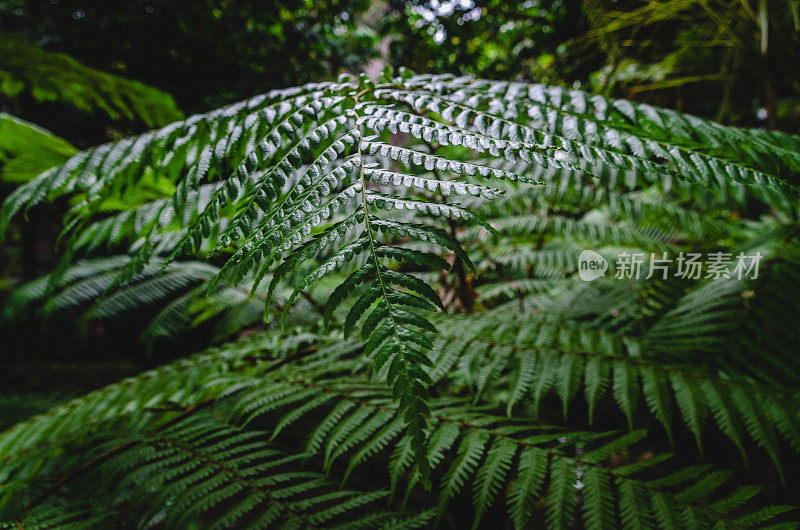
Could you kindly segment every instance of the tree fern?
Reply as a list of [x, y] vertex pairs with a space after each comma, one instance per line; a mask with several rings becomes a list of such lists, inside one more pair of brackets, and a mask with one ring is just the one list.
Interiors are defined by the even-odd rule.
[[[158, 308], [144, 336], [167, 338], [183, 328], [213, 323], [219, 340], [276, 313], [290, 336], [260, 335], [190, 360], [178, 373], [168, 369], [102, 390], [19, 425], [0, 438], [3, 479], [20, 495], [2, 498], [11, 519], [83, 512], [85, 505], [72, 489], [46, 485], [53, 473], [88, 481], [94, 472], [120, 478], [108, 486], [115, 508], [107, 520], [235, 523], [364, 524], [478, 526], [508, 519], [514, 526], [589, 527], [761, 526], [790, 520], [785, 508], [743, 508], [758, 487], [730, 488], [730, 475], [639, 448], [664, 431], [672, 444], [688, 433], [701, 449], [710, 432], [722, 434], [748, 460], [759, 446], [781, 474], [800, 446], [794, 331], [797, 215], [796, 175], [800, 162], [793, 139], [730, 128], [675, 112], [541, 85], [406, 74], [373, 82], [361, 76], [273, 92], [133, 138], [90, 149], [17, 189], [0, 210], [0, 230], [21, 210], [68, 195], [72, 200], [62, 237], [66, 258], [52, 274], [17, 290], [3, 311], [6, 319], [20, 318], [34, 302], [46, 313], [68, 307], [83, 307], [87, 318], [109, 318], [140, 305]], [[648, 278], [579, 280], [576, 256], [588, 246], [610, 260], [621, 252], [760, 252], [764, 259], [759, 278]], [[92, 448], [82, 460], [72, 451], [59, 452], [64, 442]], [[120, 499], [153, 489], [151, 505]], [[474, 507], [468, 515], [451, 507], [466, 501]], [[701, 452], [681, 458], [703, 460]]]

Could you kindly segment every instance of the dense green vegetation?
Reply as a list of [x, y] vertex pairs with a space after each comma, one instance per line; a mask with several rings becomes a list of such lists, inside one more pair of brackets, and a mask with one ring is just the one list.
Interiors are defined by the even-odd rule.
[[[473, 522], [506, 516], [522, 528], [534, 517], [564, 528], [576, 517], [587, 526], [672, 524], [681, 517], [707, 524], [760, 527], [789, 507], [738, 509], [760, 488], [724, 489], [731, 473], [670, 462], [664, 448], [636, 455], [649, 435], [693, 436], [699, 450], [708, 429], [782, 477], [798, 443], [796, 335], [792, 331], [798, 254], [796, 189], [780, 177], [800, 166], [800, 155], [772, 136], [724, 127], [677, 113], [538, 85], [407, 75], [375, 84], [364, 77], [277, 91], [157, 131], [87, 151], [16, 190], [4, 203], [1, 227], [21, 208], [68, 194], [76, 198], [65, 222], [66, 258], [53, 274], [19, 289], [6, 305], [5, 318], [12, 320], [41, 299], [48, 314], [91, 303], [86, 320], [109, 318], [144, 305], [164, 304], [144, 333], [152, 339], [215, 317], [222, 338], [260, 320], [249, 300], [257, 297], [291, 334], [256, 336], [96, 392], [13, 428], [3, 437], [6, 511], [15, 520], [89, 522], [206, 521], [210, 524], [374, 525], [386, 522], [464, 524], [447, 506], [470, 486], [474, 503]], [[602, 279], [588, 284], [575, 274], [574, 253], [587, 244], [599, 251], [759, 251], [766, 259], [759, 277]], [[103, 476], [108, 500], [98, 504], [79, 483]], [[124, 251], [128, 258], [89, 258], [102, 247]], [[308, 294], [296, 317], [291, 305], [304, 291]], [[415, 491], [435, 488], [438, 505]], [[401, 503], [388, 511], [378, 500], [388, 496]], [[65, 477], [53, 486], [43, 479], [57, 470]], [[166, 195], [151, 196], [156, 174]], [[338, 490], [345, 476], [359, 489]]]
[[[5, 528], [406, 528], [797, 528], [800, 459], [800, 335], [795, 324], [800, 313], [800, 137], [792, 133], [795, 79], [785, 59], [795, 47], [794, 2], [614, 2], [371, 2], [205, 2], [179, 9], [168, 2], [132, 2], [111, 12], [102, 2], [35, 2], [0, 1], [1, 45], [20, 52], [0, 59], [0, 260], [0, 363], [0, 527]], [[182, 114], [224, 104], [220, 108], [171, 123]], [[704, 39], [708, 53], [691, 54], [689, 45]], [[140, 78], [153, 88], [103, 71]]]

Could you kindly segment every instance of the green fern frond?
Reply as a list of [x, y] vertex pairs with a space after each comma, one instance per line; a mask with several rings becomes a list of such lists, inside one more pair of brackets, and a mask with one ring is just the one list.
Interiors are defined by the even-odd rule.
[[746, 433], [770, 455], [780, 471], [777, 440], [782, 437], [796, 448], [799, 441], [793, 427], [798, 421], [795, 412], [796, 396], [791, 390], [756, 384], [744, 378], [720, 377], [711, 370], [634, 354], [644, 348], [631, 338], [600, 331], [590, 331], [566, 322], [549, 322], [546, 316], [537, 323], [528, 318], [512, 323], [507, 315], [499, 315], [466, 333], [463, 317], [437, 322], [441, 334], [434, 342], [435, 351], [442, 352], [432, 360], [437, 366], [437, 376], [463, 380], [473, 386], [477, 395], [483, 395], [488, 386], [495, 385], [493, 395], [501, 388], [506, 391], [502, 400], [509, 414], [525, 402], [525, 410], [537, 415], [543, 396], [552, 392], [560, 398], [566, 415], [569, 406], [581, 387], [586, 401], [590, 422], [600, 400], [610, 398], [632, 423], [641, 394], [651, 413], [672, 437], [675, 427], [673, 417], [678, 413], [699, 444], [704, 426], [710, 419], [747, 455], [741, 443]]
[[[552, 527], [589, 526], [759, 525], [782, 509], [739, 515], [735, 500], [723, 501], [723, 474], [683, 474], [651, 480], [666, 457], [618, 468], [608, 464], [612, 455], [640, 443], [638, 427], [654, 425], [677, 439], [679, 418], [700, 444], [706, 425], [715, 425], [746, 457], [753, 443], [764, 449], [779, 470], [783, 442], [800, 448], [796, 402], [797, 360], [788, 355], [799, 342], [792, 323], [799, 295], [788, 280], [797, 276], [797, 190], [793, 184], [800, 160], [789, 139], [726, 127], [679, 113], [558, 88], [443, 76], [405, 76], [373, 82], [363, 76], [272, 92], [141, 135], [82, 152], [12, 192], [0, 211], [0, 234], [18, 212], [43, 202], [72, 198], [64, 223], [65, 260], [51, 276], [22, 288], [3, 312], [13, 317], [33, 299], [46, 298], [45, 311], [95, 302], [87, 318], [106, 317], [158, 301], [163, 306], [146, 333], [153, 338], [190, 326], [217, 321], [219, 337], [255, 323], [251, 300], [263, 301], [265, 318], [280, 311], [284, 328], [300, 317], [293, 305], [307, 302], [345, 341], [297, 359], [215, 364], [221, 375], [187, 391], [182, 414], [201, 403], [214, 408], [217, 427], [250, 448], [250, 430], [272, 439], [262, 449], [311, 462], [315, 479], [293, 476], [288, 492], [311, 517], [318, 512], [309, 484], [350, 482], [375, 459], [389, 460], [388, 493], [392, 501], [415, 506], [413, 525], [445, 520], [448, 503], [463, 494], [474, 500], [473, 525], [493, 517], [501, 505], [517, 527], [536, 519]], [[588, 244], [609, 261], [622, 252], [761, 252], [763, 275], [755, 279], [661, 278], [580, 280], [576, 260]], [[228, 525], [269, 500], [248, 486], [217, 464], [169, 472], [184, 457], [161, 444], [169, 467], [153, 460], [152, 486], [159, 490], [152, 516], [165, 506], [184, 506], [188, 518], [202, 519], [234, 498], [243, 502], [219, 522]], [[572, 420], [581, 396], [590, 424], [601, 408], [621, 413], [628, 435], [553, 429], [538, 422]], [[0, 440], [11, 448], [48, 441], [47, 430], [69, 429], [35, 422], [44, 434], [19, 430]], [[146, 414], [127, 442], [152, 450], [158, 419]], [[419, 505], [413, 494], [419, 484], [434, 491], [440, 505]], [[103, 249], [128, 255], [105, 265], [87, 258]], [[293, 520], [283, 508], [266, 509], [265, 518]], [[100, 419], [128, 424], [134, 420], [108, 413]], [[383, 515], [364, 514], [363, 524], [377, 524]], [[75, 420], [87, 418], [82, 402], [75, 405]], [[159, 395], [150, 396], [159, 408], [173, 400]], [[197, 485], [180, 484], [197, 469]], [[318, 503], [340, 500], [331, 489]], [[442, 314], [463, 310], [470, 316]]]
[[[561, 527], [580, 519], [585, 526], [617, 527], [624, 521], [643, 520], [646, 527], [688, 517], [700, 524], [757, 527], [787, 511], [784, 506], [744, 512], [739, 508], [757, 492], [757, 487], [727, 492], [728, 472], [706, 473], [707, 466], [659, 473], [669, 454], [625, 464], [613, 464], [613, 457], [643, 441], [644, 430], [621, 436], [610, 432], [572, 431], [492, 414], [490, 409], [449, 398], [434, 398], [427, 421], [430, 444], [426, 457], [437, 486], [439, 503], [433, 506], [406, 496], [404, 512], [384, 507], [391, 490], [340, 490], [336, 480], [352, 478], [352, 471], [368, 465], [392, 443], [396, 444], [386, 485], [405, 482], [409, 492], [420, 475], [407, 473], [413, 458], [411, 435], [405, 432], [403, 412], [383, 386], [362, 375], [339, 378], [335, 374], [358, 362], [358, 354], [332, 341], [290, 363], [275, 364], [273, 355], [256, 362], [239, 362], [248, 356], [257, 360], [270, 337], [254, 337], [222, 350], [209, 352], [138, 379], [110, 387], [36, 418], [0, 437], [3, 450], [2, 479], [27, 477], [21, 512], [11, 512], [12, 522], [53, 510], [52, 504], [80, 496], [80, 488], [61, 488], [65, 481], [100, 481], [113, 506], [124, 506], [129, 498], [138, 502], [121, 513], [106, 513], [104, 521], [146, 522], [158, 514], [175, 526], [203, 520], [208, 526], [261, 521], [267, 527], [293, 520], [311, 526], [371, 527], [381, 521], [403, 526], [423, 526], [445, 512], [454, 497], [471, 488], [477, 526], [489, 508], [506, 510], [516, 527], [525, 527], [536, 517], [545, 517], [551, 527]], [[59, 446], [69, 440], [94, 446], [80, 461], [58, 458]], [[155, 381], [163, 388], [181, 386], [186, 393], [162, 404], [146, 389]], [[39, 473], [50, 474], [60, 467], [67, 478], [41, 496]], [[24, 466], [32, 451], [50, 456], [44, 469]], [[94, 425], [94, 442], [86, 440], [86, 425]], [[301, 431], [307, 433], [307, 444], [293, 442]], [[98, 404], [110, 401], [126, 405], [99, 409]], [[185, 385], [189, 366], [194, 387]], [[537, 502], [544, 497], [544, 514]]]
[[0, 113], [0, 181], [8, 183], [21, 183], [30, 180], [51, 167], [61, 165], [76, 153], [76, 149], [64, 140], [33, 124], [6, 113]]
[[3, 96], [14, 98], [25, 91], [38, 101], [57, 101], [66, 103], [84, 111], [100, 110], [113, 119], [126, 118], [130, 120], [140, 119], [149, 127], [162, 126], [183, 117], [172, 97], [158, 90], [135, 81], [128, 80], [84, 66], [65, 54], [46, 52], [36, 44], [17, 37], [5, 35], [0, 40], [0, 79]]

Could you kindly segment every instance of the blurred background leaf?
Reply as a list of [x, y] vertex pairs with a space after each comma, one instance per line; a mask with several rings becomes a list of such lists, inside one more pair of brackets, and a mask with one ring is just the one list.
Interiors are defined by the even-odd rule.
[[37, 102], [62, 102], [85, 112], [101, 111], [114, 121], [123, 118], [130, 120], [140, 120], [148, 127], [162, 126], [183, 117], [170, 95], [136, 81], [125, 79], [86, 67], [65, 54], [46, 52], [37, 45], [16, 37], [0, 36], [0, 95], [6, 99], [31, 98]]
[[38, 126], [6, 113], [0, 113], [0, 181], [17, 184], [28, 181], [42, 172], [54, 166], [62, 164], [77, 151], [71, 144]]

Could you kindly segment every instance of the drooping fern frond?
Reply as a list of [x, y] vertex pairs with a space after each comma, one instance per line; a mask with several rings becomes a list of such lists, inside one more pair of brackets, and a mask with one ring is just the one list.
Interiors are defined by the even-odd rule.
[[[778, 441], [782, 437], [796, 449], [800, 446], [800, 423], [796, 413], [797, 395], [790, 385], [783, 388], [756, 383], [746, 378], [721, 377], [713, 368], [661, 358], [648, 352], [636, 338], [615, 333], [582, 329], [573, 322], [549, 318], [513, 320], [506, 315], [496, 315], [465, 333], [463, 319], [438, 322], [441, 335], [433, 342], [439, 355], [432, 358], [438, 369], [434, 378], [447, 377], [466, 381], [478, 395], [503, 396], [498, 402], [504, 405], [510, 415], [516, 408], [538, 415], [548, 395], [555, 395], [560, 399], [565, 417], [579, 394], [583, 394], [590, 423], [600, 403], [612, 401], [633, 425], [639, 407], [645, 406], [671, 437], [679, 417], [700, 446], [706, 424], [714, 424], [738, 446], [746, 458], [744, 442], [749, 437], [767, 451], [780, 471]], [[551, 412], [547, 419], [558, 419]]]
[[[489, 202], [507, 192], [554, 197], [578, 210], [600, 195], [599, 214], [611, 220], [634, 207], [636, 216], [617, 225], [559, 214], [531, 226], [529, 215], [516, 227], [519, 232], [534, 229], [543, 235], [625, 245], [665, 248], [696, 243], [709, 223], [700, 224], [686, 235], [649, 221], [698, 199], [720, 211], [726, 208], [771, 210], [788, 220], [797, 219], [797, 191], [792, 183], [800, 158], [789, 149], [774, 147], [779, 164], [766, 164], [763, 156], [772, 145], [765, 138], [668, 111], [539, 86], [439, 76], [407, 76], [373, 82], [363, 77], [274, 91], [143, 135], [87, 150], [15, 191], [0, 210], [0, 233], [19, 210], [67, 195], [76, 201], [64, 220], [67, 261], [105, 245], [131, 256], [123, 271], [94, 284], [93, 296], [162, 269], [161, 288], [170, 283], [174, 260], [188, 255], [220, 259], [221, 266], [203, 288], [212, 294], [219, 286], [248, 284], [252, 298], [269, 278], [264, 298], [267, 317], [275, 291], [284, 281], [293, 289], [282, 309], [285, 316], [296, 299], [319, 279], [338, 279], [323, 309], [327, 319], [350, 297], [342, 327], [346, 337], [357, 330], [376, 371], [383, 374], [406, 421], [416, 465], [424, 482], [431, 464], [425, 456], [433, 379], [430, 374], [436, 329], [430, 312], [445, 309], [441, 295], [424, 277], [427, 272], [454, 268], [462, 284], [478, 271], [474, 250], [460, 235], [468, 223], [496, 236], [496, 228], [516, 228], [507, 216], [494, 225], [480, 214], [474, 201]], [[550, 241], [545, 249], [543, 239], [520, 252], [509, 244], [514, 280], [529, 280], [527, 260], [564, 256], [576, 249], [576, 241]], [[679, 295], [649, 295], [642, 311], [619, 290], [628, 310], [621, 322], [650, 322]], [[617, 393], [631, 417], [635, 399], [624, 373]], [[668, 195], [673, 209], [640, 205], [647, 192]], [[575, 394], [576, 363], [559, 385], [567, 397]], [[111, 294], [103, 304], [113, 312], [125, 306], [123, 294]], [[161, 197], [142, 195], [144, 182], [160, 181]], [[490, 257], [481, 263], [500, 276], [504, 263]], [[69, 288], [50, 302], [76, 298]], [[483, 368], [482, 381], [490, 381], [494, 368]], [[549, 388], [548, 380], [541, 376], [539, 395]]]
[[[190, 523], [223, 528], [231, 525], [335, 527], [427, 527], [435, 521], [453, 528], [466, 520], [476, 527], [486, 520], [519, 528], [546, 522], [548, 527], [673, 527], [687, 520], [702, 526], [760, 528], [774, 519], [779, 526], [787, 507], [745, 507], [760, 489], [756, 487], [729, 488], [730, 473], [703, 466], [670, 467], [671, 456], [636, 448], [646, 439], [646, 432], [568, 431], [521, 416], [510, 418], [495, 414], [493, 406], [450, 397], [433, 398], [427, 419], [429, 464], [436, 495], [415, 495], [421, 476], [413, 467], [413, 439], [405, 432], [403, 414], [377, 376], [365, 369], [359, 345], [318, 337], [317, 347], [280, 352], [276, 337], [256, 336], [105, 389], [33, 418], [0, 437], [0, 480], [12, 488], [0, 492], [0, 512], [10, 523], [50, 519], [104, 527], [160, 521], [180, 527]], [[466, 495], [475, 513], [452, 510], [455, 500]], [[366, 467], [381, 470], [389, 460], [389, 473], [379, 472], [366, 482], [359, 477]], [[95, 500], [85, 511], [77, 510], [90, 490]]]
[[[208, 293], [208, 285], [219, 271], [218, 267], [205, 262], [191, 261], [174, 261], [162, 271], [157, 259], [135, 275], [129, 283], [111, 289], [112, 284], [130, 260], [127, 256], [111, 256], [79, 261], [60, 273], [54, 283], [54, 276], [47, 275], [20, 286], [5, 299], [0, 318], [0, 329], [9, 330], [33, 314], [40, 316], [47, 322], [62, 315], [67, 310], [79, 310], [83, 312], [81, 321], [85, 324], [95, 320], [119, 318], [128, 313], [147, 307], [154, 308], [154, 315], [140, 337], [149, 345], [160, 339], [173, 339], [181, 333], [211, 323], [215, 341], [219, 341], [261, 321], [263, 314], [263, 301], [266, 296], [265, 289], [257, 290], [255, 300], [250, 300], [250, 287], [246, 281], [237, 286], [219, 286], [212, 292]], [[299, 312], [290, 320], [292, 325], [311, 322], [313, 315], [322, 316], [321, 310], [306, 299], [297, 302]], [[274, 298], [273, 304], [282, 308], [292, 289], [282, 289]]]
[[[431, 517], [430, 512], [407, 517], [384, 509], [382, 501], [389, 495], [387, 491], [356, 491], [338, 489], [336, 483], [322, 473], [306, 470], [303, 462], [305, 455], [285, 452], [266, 441], [266, 433], [255, 430], [245, 431], [232, 426], [212, 422], [202, 417], [193, 422], [193, 418], [147, 434], [137, 440], [131, 440], [129, 449], [104, 470], [110, 476], [118, 469], [126, 483], [133, 486], [132, 495], [148, 494], [156, 488], [157, 494], [152, 499], [152, 512], [145, 512], [145, 520], [162, 510], [166, 499], [172, 505], [164, 522], [180, 526], [209, 517], [209, 528], [225, 528], [235, 524], [246, 524], [255, 527], [335, 527], [345, 516], [347, 528], [373, 528], [389, 522], [411, 528], [424, 525]], [[232, 503], [232, 508], [219, 515], [214, 514], [214, 508], [223, 502]]]

